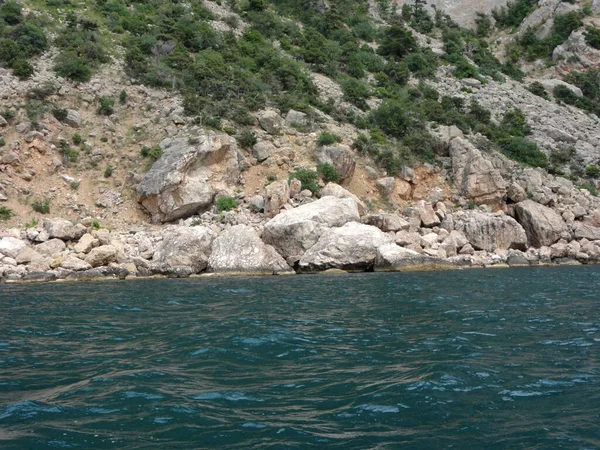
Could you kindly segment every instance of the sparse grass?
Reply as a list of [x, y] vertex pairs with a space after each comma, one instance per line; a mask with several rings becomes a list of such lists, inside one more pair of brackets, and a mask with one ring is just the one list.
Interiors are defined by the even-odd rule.
[[14, 216], [14, 212], [10, 209], [6, 207], [2, 206], [0, 206], [0, 220], [8, 220], [12, 217]]
[[39, 213], [42, 214], [49, 214], [50, 212], [50, 202], [48, 199], [40, 200], [42, 199], [37, 199], [32, 202], [31, 206], [34, 211]]
[[33, 218], [29, 221], [31, 222], [27, 222], [23, 225], [25, 229], [35, 228], [38, 225], [39, 221], [35, 218]]
[[94, 230], [99, 230], [101, 228], [100, 223], [98, 220], [94, 219], [92, 222], [91, 227]]
[[237, 206], [237, 202], [235, 198], [226, 196], [227, 197], [221, 197], [217, 199], [216, 204], [217, 212], [222, 213], [220, 212], [229, 211], [235, 209]]

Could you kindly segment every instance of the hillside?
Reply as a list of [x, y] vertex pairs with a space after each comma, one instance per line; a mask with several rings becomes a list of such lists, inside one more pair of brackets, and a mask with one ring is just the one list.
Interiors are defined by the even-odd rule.
[[[189, 233], [185, 228], [204, 230], [209, 237], [187, 237], [211, 248], [235, 226], [248, 227], [248, 242], [275, 249], [288, 267], [310, 271], [331, 268], [372, 270], [377, 250], [390, 240], [399, 248], [427, 258], [459, 258], [458, 265], [489, 265], [516, 258], [521, 262], [573, 260], [590, 263], [600, 256], [600, 212], [597, 194], [600, 160], [600, 23], [598, 2], [544, 0], [435, 2], [284, 0], [200, 1], [161, 3], [127, 1], [11, 0], [0, 3], [0, 214], [4, 236], [24, 243], [0, 253], [3, 277], [19, 279], [29, 273], [51, 273], [60, 277], [97, 267], [119, 267], [133, 274], [186, 274], [203, 272], [209, 263], [161, 262], [165, 233]], [[272, 229], [283, 216], [329, 197], [351, 197], [359, 210], [325, 222], [332, 233], [347, 222], [361, 221], [370, 228], [350, 230], [359, 240], [378, 229], [365, 261], [344, 262], [345, 254], [324, 263], [317, 251], [323, 229], [292, 251], [279, 243], [298, 231]], [[53, 218], [67, 219], [84, 231], [91, 244], [75, 249], [84, 232], [52, 235]], [[16, 258], [26, 248], [32, 250], [55, 238], [66, 244], [35, 258]], [[111, 246], [108, 258], [90, 261], [90, 251]], [[278, 272], [269, 266], [255, 272]], [[170, 269], [195, 265], [193, 270]], [[348, 243], [354, 238], [334, 237]]]

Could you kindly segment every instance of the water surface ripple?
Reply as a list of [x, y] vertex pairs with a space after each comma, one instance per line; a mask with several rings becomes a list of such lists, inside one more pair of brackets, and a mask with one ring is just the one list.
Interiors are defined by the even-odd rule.
[[0, 449], [184, 449], [207, 448], [246, 449], [406, 449], [461, 448], [600, 449], [600, 267], [564, 267], [511, 270], [479, 270], [425, 273], [165, 280], [63, 284], [0, 284]]

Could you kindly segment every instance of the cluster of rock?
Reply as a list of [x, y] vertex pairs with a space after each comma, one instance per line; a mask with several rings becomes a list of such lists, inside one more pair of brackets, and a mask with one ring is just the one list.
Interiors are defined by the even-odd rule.
[[[600, 210], [592, 199], [583, 207], [574, 187], [569, 190], [568, 183], [535, 176], [538, 171], [530, 171], [511, 185], [507, 192], [514, 197], [524, 192], [526, 197], [493, 214], [485, 204], [477, 209], [454, 208], [444, 202], [431, 203], [423, 200], [405, 209], [402, 214], [389, 212], [367, 213], [363, 204], [352, 194], [340, 186], [331, 183], [326, 186], [320, 199], [304, 201], [294, 208], [287, 182], [273, 182], [278, 204], [264, 209], [272, 218], [268, 220], [263, 212], [250, 213], [244, 207], [225, 216], [205, 214], [199, 219], [191, 219], [153, 231], [140, 229], [113, 232], [103, 229], [93, 230], [91, 219], [75, 224], [63, 219], [48, 219], [34, 228], [0, 230], [0, 280], [26, 280], [80, 279], [149, 276], [184, 277], [199, 274], [284, 274], [317, 272], [338, 269], [346, 271], [383, 271], [433, 268], [475, 267], [504, 264], [511, 266], [573, 262], [586, 263], [600, 262]], [[530, 198], [532, 192], [543, 192], [547, 187], [552, 198], [545, 204], [559, 207], [552, 208]], [[252, 215], [259, 218], [250, 224]]]

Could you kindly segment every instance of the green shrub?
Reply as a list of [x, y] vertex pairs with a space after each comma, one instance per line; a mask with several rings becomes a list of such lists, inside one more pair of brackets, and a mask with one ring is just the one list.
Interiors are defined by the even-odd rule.
[[307, 169], [299, 169], [292, 173], [289, 177], [290, 180], [294, 179], [298, 179], [301, 183], [301, 188], [310, 190], [313, 194], [317, 194], [320, 190], [318, 183], [318, 176], [317, 172]]
[[4, 138], [2, 137], [0, 137], [0, 147], [3, 147], [5, 144], [6, 143]]
[[221, 197], [217, 199], [216, 204], [217, 212], [229, 211], [235, 209], [237, 206], [237, 202], [235, 198], [226, 196], [225, 197]]
[[16, 116], [16, 112], [12, 110], [4, 110], [0, 111], [0, 116], [2, 116], [7, 122], [11, 123], [14, 119]]
[[320, 146], [325, 146], [334, 144], [338, 142], [341, 142], [341, 138], [338, 136], [332, 133], [326, 132], [322, 132], [318, 135], [317, 140], [317, 145]]
[[585, 33], [585, 37], [587, 44], [597, 49], [600, 49], [600, 29], [595, 27], [588, 26], [586, 29]]
[[594, 165], [590, 165], [586, 167], [586, 175], [593, 178], [598, 178], [600, 175], [600, 169], [598, 166]]
[[99, 99], [99, 103], [100, 105], [97, 111], [98, 114], [108, 116], [112, 115], [114, 112], [114, 102], [115, 102], [113, 98], [105, 96], [101, 96]]
[[86, 82], [90, 80], [91, 76], [91, 71], [86, 61], [73, 52], [67, 51], [69, 52], [63, 52], [56, 57], [54, 69], [59, 76], [78, 82]]
[[8, 220], [12, 217], [14, 216], [14, 212], [10, 209], [6, 207], [2, 206], [0, 206], [0, 220]]
[[521, 110], [517, 108], [513, 108], [506, 112], [501, 123], [501, 128], [506, 132], [512, 136], [523, 137], [531, 134], [531, 129], [527, 122], [526, 118], [524, 114]]
[[119, 100], [120, 104], [126, 104], [127, 102], [127, 94], [125, 90], [121, 90], [121, 91], [119, 95]]
[[80, 181], [73, 181], [69, 183], [71, 189], [77, 191], [79, 189], [80, 185]]
[[516, 137], [505, 138], [499, 142], [502, 152], [512, 159], [530, 166], [537, 167], [546, 167], [548, 163], [546, 155], [539, 150], [537, 144], [522, 137], [514, 136]]
[[598, 191], [595, 185], [591, 183], [584, 183], [578, 186], [579, 189], [584, 189], [589, 191], [591, 195], [596, 196], [598, 196]]
[[15, 76], [21, 80], [25, 80], [29, 78], [33, 75], [34, 71], [33, 67], [27, 60], [23, 59], [17, 59], [12, 62], [12, 72]]
[[91, 224], [91, 228], [94, 230], [99, 230], [101, 228], [100, 223], [98, 220], [94, 219]]
[[50, 201], [47, 199], [42, 200], [38, 199], [33, 201], [31, 206], [34, 211], [39, 213], [42, 214], [49, 214], [50, 212]]
[[144, 158], [148, 158], [150, 162], [150, 165], [156, 161], [162, 156], [163, 152], [159, 145], [157, 145], [151, 148], [150, 148], [146, 146], [142, 147], [140, 151], [141, 156]]
[[317, 167], [317, 172], [320, 176], [324, 182], [329, 183], [327, 182], [339, 183], [340, 179], [340, 175], [332, 165], [324, 163], [326, 164], [319, 164]]
[[106, 165], [104, 173], [104, 177], [107, 178], [111, 177], [113, 172], [113, 168], [109, 165]]
[[76, 133], [72, 135], [72, 142], [76, 145], [77, 145], [81, 144], [82, 140], [82, 138], [80, 134]]
[[258, 141], [256, 135], [248, 129], [244, 129], [241, 133], [239, 137], [237, 138], [239, 145], [243, 148], [252, 148]]
[[550, 99], [547, 92], [545, 88], [540, 82], [536, 81], [528, 85], [527, 89], [534, 94], [547, 100], [549, 100]]
[[7, 0], [0, 8], [0, 19], [4, 20], [7, 24], [11, 25], [15, 25], [21, 22], [23, 18], [22, 15], [22, 7], [20, 3], [16, 1], [12, 0]]
[[66, 109], [57, 108], [53, 108], [52, 111], [53, 116], [58, 120], [58, 121], [63, 122], [65, 121], [68, 115], [68, 113]]
[[515, 0], [508, 3], [506, 7], [497, 8], [493, 10], [492, 15], [496, 22], [496, 24], [499, 28], [518, 27], [522, 22], [536, 7], [537, 2], [533, 0]]
[[341, 81], [341, 86], [344, 93], [344, 99], [362, 110], [368, 110], [369, 107], [365, 99], [369, 97], [370, 93], [370, 90], [367, 84], [360, 81], [355, 78], [347, 77]]

